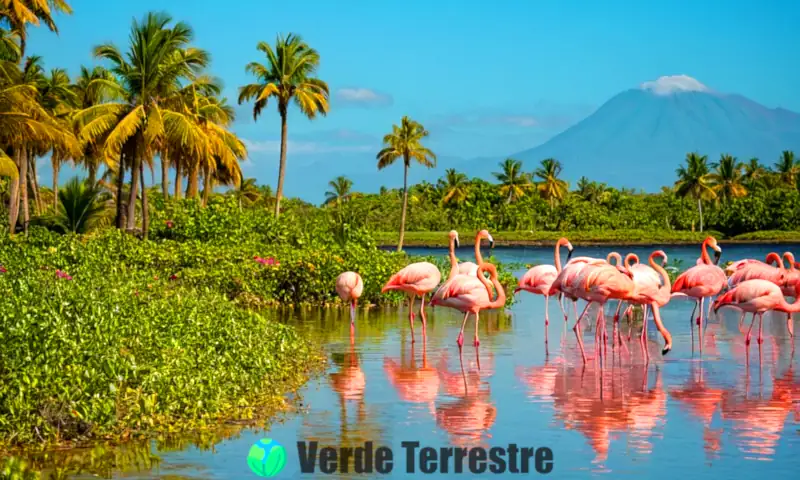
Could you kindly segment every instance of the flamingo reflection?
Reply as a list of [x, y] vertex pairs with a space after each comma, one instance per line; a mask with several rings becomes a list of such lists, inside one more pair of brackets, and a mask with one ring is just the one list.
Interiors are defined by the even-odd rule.
[[702, 422], [704, 430], [704, 447], [706, 454], [709, 458], [717, 458], [721, 449], [721, 430], [712, 429], [711, 424], [713, 417], [719, 406], [724, 393], [723, 389], [713, 388], [706, 384], [702, 364], [692, 364], [690, 378], [682, 387], [672, 389], [669, 393], [670, 397], [680, 402], [682, 409], [686, 410], [693, 416]]
[[454, 445], [465, 447], [482, 445], [484, 438], [492, 437], [487, 433], [494, 424], [496, 417], [496, 408], [490, 397], [491, 393], [489, 387], [481, 379], [481, 374], [478, 370], [470, 369], [468, 374], [464, 367], [463, 353], [459, 351], [460, 374], [453, 374], [444, 369], [440, 373], [443, 379], [446, 390], [448, 396], [456, 397], [456, 401], [446, 402], [436, 407], [436, 417], [437, 425], [449, 433], [451, 441]]
[[423, 342], [422, 364], [419, 368], [416, 364], [413, 343], [410, 348], [410, 354], [406, 354], [407, 350], [405, 345], [401, 345], [401, 358], [399, 362], [389, 357], [384, 357], [384, 368], [388, 381], [396, 390], [400, 399], [406, 402], [425, 405], [431, 416], [435, 415], [435, 401], [438, 395], [440, 384], [440, 380], [437, 369], [428, 365], [426, 342]]

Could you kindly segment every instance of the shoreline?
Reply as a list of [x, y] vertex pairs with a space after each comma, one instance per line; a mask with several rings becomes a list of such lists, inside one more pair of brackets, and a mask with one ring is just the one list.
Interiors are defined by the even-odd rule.
[[[499, 232], [493, 235], [496, 248], [551, 247], [562, 236], [568, 238], [574, 246], [586, 246], [590, 247], [611, 245], [620, 246], [688, 246], [700, 244], [706, 236], [711, 235], [718, 239], [720, 244], [751, 245], [763, 244], [776, 245], [787, 245], [800, 244], [800, 232], [777, 232], [773, 235], [768, 232], [758, 232], [727, 238], [717, 232], [677, 232], [665, 233], [664, 238], [652, 238], [659, 234], [655, 232], [626, 231], [611, 231], [606, 235], [589, 232], [551, 232], [532, 234], [525, 232]], [[447, 232], [406, 232], [403, 245], [404, 248], [447, 248]], [[374, 234], [377, 247], [383, 249], [395, 249], [397, 245], [397, 233], [378, 232]], [[472, 242], [462, 235], [462, 247]], [[757, 238], [762, 234], [766, 238]]]

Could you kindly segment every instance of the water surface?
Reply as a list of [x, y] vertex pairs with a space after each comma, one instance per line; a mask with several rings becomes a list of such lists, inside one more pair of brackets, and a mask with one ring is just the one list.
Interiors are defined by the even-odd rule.
[[[142, 461], [125, 462], [125, 450], [111, 450], [112, 467], [86, 466], [85, 472], [120, 478], [256, 479], [244, 461], [252, 443], [269, 436], [287, 447], [288, 462], [278, 478], [312, 478], [299, 472], [295, 442], [315, 440], [330, 446], [359, 446], [368, 441], [394, 448], [396, 458], [403, 456], [400, 442], [417, 440], [424, 446], [547, 446], [555, 453], [553, 476], [564, 478], [639, 476], [660, 479], [711, 477], [787, 477], [800, 467], [796, 449], [800, 446], [800, 375], [783, 315], [765, 315], [764, 343], [746, 348], [735, 311], [710, 318], [701, 343], [689, 320], [692, 303], [675, 299], [661, 311], [666, 325], [673, 335], [673, 350], [663, 358], [660, 353], [662, 341], [651, 321], [647, 340], [648, 362], [638, 339], [641, 326], [635, 325], [627, 342], [628, 326], [623, 325], [624, 348], [608, 345], [606, 355], [583, 366], [572, 330], [564, 324], [556, 300], [551, 300], [548, 354], [544, 342], [544, 298], [523, 293], [513, 307], [504, 312], [485, 312], [479, 320], [480, 347], [472, 347], [473, 320], [468, 321], [463, 351], [455, 343], [462, 317], [458, 312], [439, 307], [429, 311], [427, 339], [422, 343], [420, 323], [416, 325], [417, 343], [411, 344], [407, 308], [359, 310], [355, 336], [351, 344], [347, 313], [337, 309], [300, 311], [285, 320], [317, 338], [327, 351], [332, 368], [303, 389], [303, 413], [290, 415], [265, 431], [243, 430], [223, 440], [204, 438], [199, 449], [188, 441], [170, 446], [170, 451], [146, 450]], [[526, 263], [552, 262], [552, 248], [496, 249], [493, 253], [499, 260]], [[723, 261], [752, 257], [763, 259], [771, 246], [724, 245]], [[663, 247], [672, 259], [682, 259], [684, 268], [694, 263], [699, 253], [699, 247]], [[603, 256], [614, 247], [576, 248], [576, 255]], [[596, 353], [593, 328], [583, 331], [590, 357]], [[620, 247], [619, 252], [633, 251], [644, 258], [655, 247]], [[387, 478], [408, 478], [402, 461]], [[411, 253], [444, 254], [444, 250], [410, 249]], [[469, 260], [470, 251], [464, 248], [458, 255]]]

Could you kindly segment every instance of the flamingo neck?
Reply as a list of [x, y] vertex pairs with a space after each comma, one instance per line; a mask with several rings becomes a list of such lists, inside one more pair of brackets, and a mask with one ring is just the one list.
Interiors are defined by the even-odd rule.
[[[607, 257], [606, 262], [612, 265], [618, 265], [618, 266], [622, 264], [622, 259], [621, 255], [617, 252], [610, 252]], [[616, 259], [616, 263], [612, 263], [612, 259]]]
[[785, 312], [792, 313], [796, 313], [800, 312], [800, 295], [791, 303], [787, 302], [784, 297], [782, 300], [782, 308]]
[[449, 251], [450, 265], [451, 263], [451, 270], [447, 279], [451, 279], [458, 274], [458, 262], [455, 253], [455, 238], [450, 238]]
[[781, 271], [785, 272], [786, 270], [784, 263], [780, 256], [774, 252], [770, 252], [765, 259], [767, 264], [771, 264], [774, 262]]
[[708, 253], [709, 244], [709, 240], [707, 237], [703, 242], [701, 248], [701, 258], [704, 264], [708, 265], [712, 264], [711, 258], [710, 257]]
[[789, 272], [794, 273], [796, 269], [795, 264], [795, 260], [793, 254], [790, 252], [784, 252], [783, 257], [784, 261], [788, 262], [789, 266]]
[[[491, 309], [498, 308], [504, 306], [506, 301], [506, 295], [504, 290], [498, 279], [497, 271], [494, 265], [486, 263], [484, 263], [479, 266], [478, 272], [478, 278], [485, 286], [489, 295], [490, 303], [484, 308]], [[488, 270], [490, 272], [491, 283], [487, 280], [483, 274], [483, 272]], [[497, 297], [492, 302], [491, 299], [493, 294], [492, 287], [493, 285], [497, 292]]]
[[624, 262], [623, 265], [626, 271], [630, 272], [633, 265], [639, 263], [639, 259], [637, 255], [632, 253], [629, 253], [626, 257]]
[[671, 290], [671, 284], [668, 272], [658, 263], [655, 262], [655, 255], [650, 255], [649, 262], [650, 266], [657, 272], [662, 276], [663, 284], [659, 290], [665, 290], [669, 293]]
[[480, 266], [483, 262], [482, 256], [481, 253], [481, 241], [482, 237], [480, 232], [476, 235], [475, 244], [475, 253], [476, 263]]
[[556, 268], [557, 272], [561, 273], [562, 267], [560, 256], [560, 247], [566, 244], [562, 242], [564, 242], [565, 239], [561, 238], [556, 244], [554, 252], [554, 264]]

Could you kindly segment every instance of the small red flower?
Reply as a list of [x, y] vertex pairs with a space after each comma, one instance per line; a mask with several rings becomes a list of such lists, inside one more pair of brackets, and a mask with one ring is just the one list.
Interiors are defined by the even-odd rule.
[[169, 278], [169, 280], [173, 281], [178, 279], [176, 278], [178, 278], [176, 274], [172, 274]]
[[166, 223], [166, 227], [169, 229], [172, 229], [174, 226], [174, 222], [172, 220], [168, 220], [164, 223]]
[[0, 266], [0, 273], [7, 273], [7, 269], [1, 265]]
[[59, 278], [67, 280], [72, 280], [72, 277], [68, 274], [67, 273], [62, 271], [59, 269], [57, 269], [56, 272], [56, 276]]
[[154, 280], [158, 280], [160, 278], [156, 275], [152, 278], [154, 278]]

